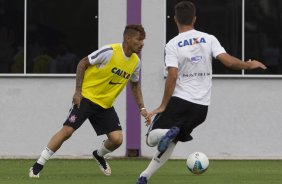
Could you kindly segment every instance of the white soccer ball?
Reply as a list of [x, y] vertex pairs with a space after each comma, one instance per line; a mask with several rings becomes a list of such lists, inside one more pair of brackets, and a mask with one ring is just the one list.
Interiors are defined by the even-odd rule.
[[200, 152], [194, 152], [189, 155], [186, 162], [187, 167], [192, 173], [197, 174], [201, 174], [207, 170], [209, 165], [209, 160], [207, 156], [204, 153]]

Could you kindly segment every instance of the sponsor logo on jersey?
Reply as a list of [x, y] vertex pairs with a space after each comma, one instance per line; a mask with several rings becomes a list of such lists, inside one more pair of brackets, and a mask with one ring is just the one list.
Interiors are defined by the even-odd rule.
[[118, 68], [114, 67], [115, 68], [111, 68], [113, 69], [111, 70], [113, 74], [117, 75], [126, 79], [129, 79], [130, 78], [130, 74], [125, 71], [122, 70]]
[[191, 61], [194, 63], [197, 63], [202, 60], [202, 56], [193, 56], [195, 57], [191, 57]]
[[181, 76], [186, 77], [190, 77], [188, 78], [193, 77], [202, 77], [209, 76], [212, 74], [210, 73], [191, 73], [189, 74], [184, 74]]
[[181, 47], [192, 45], [203, 43], [206, 43], [205, 39], [203, 36], [202, 38], [198, 37], [196, 38], [192, 38], [181, 41], [178, 42], [178, 46]]
[[110, 81], [109, 83], [110, 85], [123, 84], [119, 82], [114, 82]]

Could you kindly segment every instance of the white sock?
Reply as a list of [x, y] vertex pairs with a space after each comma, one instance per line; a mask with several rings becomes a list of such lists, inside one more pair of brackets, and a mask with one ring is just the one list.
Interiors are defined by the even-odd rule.
[[107, 149], [104, 145], [105, 141], [104, 141], [99, 149], [97, 150], [97, 154], [102, 157], [103, 156], [107, 154], [108, 153], [113, 152], [111, 150]]
[[155, 153], [150, 163], [146, 169], [140, 174], [140, 177], [143, 176], [147, 178], [148, 179], [169, 159], [172, 154], [173, 151], [176, 145], [174, 142], [171, 142], [168, 147], [166, 151], [162, 154], [158, 151]]
[[149, 146], [153, 147], [157, 145], [162, 137], [170, 130], [168, 129], [155, 129], [151, 131], [150, 131], [147, 138], [147, 142], [148, 146]]
[[38, 160], [37, 159], [37, 163], [42, 164], [40, 165], [44, 165], [50, 158], [54, 153], [54, 152], [47, 147], [42, 151], [42, 152]]

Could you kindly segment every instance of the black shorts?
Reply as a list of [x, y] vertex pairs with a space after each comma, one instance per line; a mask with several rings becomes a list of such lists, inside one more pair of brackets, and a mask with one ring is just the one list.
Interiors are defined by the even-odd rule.
[[120, 122], [114, 107], [113, 107], [106, 109], [100, 106], [85, 98], [83, 98], [80, 104], [80, 109], [79, 107], [78, 109], [76, 105], [73, 105], [67, 118], [64, 124], [65, 125], [69, 126], [75, 129], [77, 129], [84, 123], [86, 119], [88, 119], [98, 135], [106, 134], [117, 130], [122, 130]]
[[193, 139], [191, 135], [191, 133], [195, 127], [196, 127], [205, 121], [207, 114], [208, 110], [208, 106], [193, 103], [182, 99], [177, 97], [171, 97], [171, 98], [164, 112], [156, 115], [150, 128], [149, 127], [149, 131], [153, 129], [169, 129], [174, 126], [176, 126], [180, 128], [180, 132], [176, 138], [176, 140], [183, 142], [189, 141]]

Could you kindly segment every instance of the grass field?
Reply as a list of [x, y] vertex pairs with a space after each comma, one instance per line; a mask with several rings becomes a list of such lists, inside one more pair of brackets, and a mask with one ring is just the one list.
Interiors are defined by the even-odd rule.
[[[33, 164], [34, 160], [0, 160], [0, 183], [3, 184], [134, 184], [140, 172], [146, 167], [149, 162], [147, 159], [139, 159], [130, 158], [126, 159], [113, 159], [109, 160], [112, 170], [112, 176], [104, 176], [96, 164], [95, 160], [72, 160], [54, 159], [49, 161], [41, 173], [40, 179], [30, 179], [28, 176], [29, 167]], [[265, 160], [261, 161], [249, 160], [242, 160], [238, 161], [230, 160], [211, 160], [209, 169], [203, 175], [193, 175], [186, 169], [185, 160], [170, 160], [150, 179], [149, 184], [282, 184], [282, 160]]]

